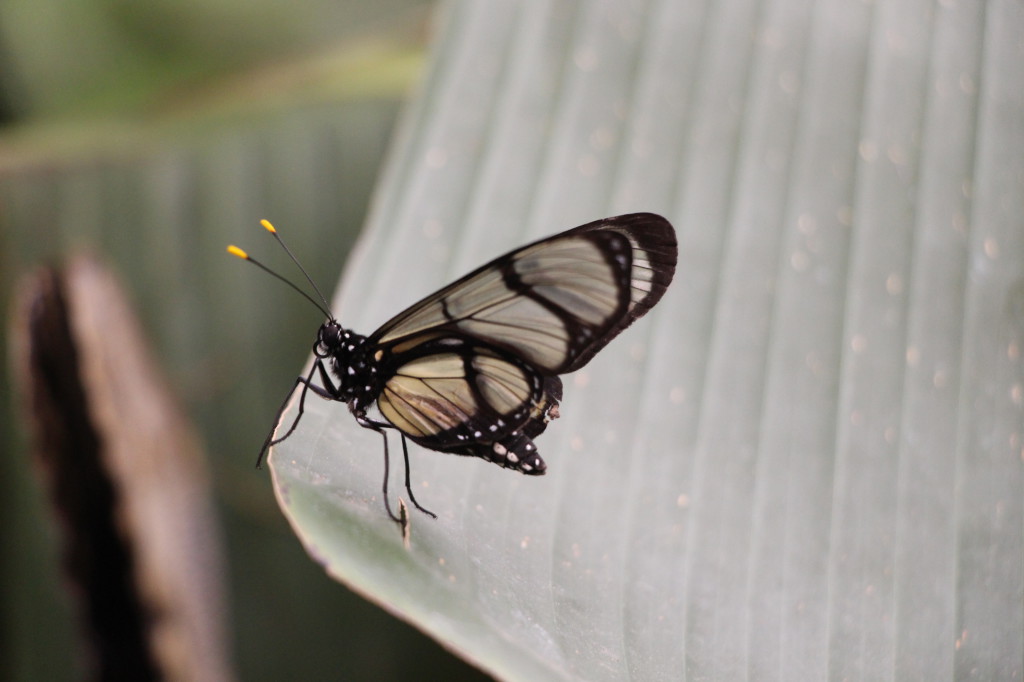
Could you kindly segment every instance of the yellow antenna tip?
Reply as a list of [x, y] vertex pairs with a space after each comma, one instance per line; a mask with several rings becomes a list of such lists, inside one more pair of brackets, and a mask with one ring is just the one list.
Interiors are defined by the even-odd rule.
[[261, 219], [261, 224], [266, 230], [276, 235], [276, 230], [274, 226], [266, 219]]
[[227, 248], [227, 252], [242, 259], [248, 260], [249, 259], [248, 255], [245, 251], [234, 245], [229, 245]]

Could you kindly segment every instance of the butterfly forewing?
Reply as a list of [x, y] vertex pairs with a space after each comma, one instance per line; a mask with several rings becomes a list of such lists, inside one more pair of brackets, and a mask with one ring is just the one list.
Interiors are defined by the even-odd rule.
[[545, 374], [560, 374], [580, 368], [611, 339], [659, 300], [674, 272], [676, 252], [674, 231], [665, 219], [651, 214], [635, 214], [594, 222], [529, 245], [498, 258], [404, 311], [380, 328], [370, 339], [379, 345], [406, 349], [416, 347], [417, 337], [427, 338], [441, 331], [465, 336], [518, 355]]

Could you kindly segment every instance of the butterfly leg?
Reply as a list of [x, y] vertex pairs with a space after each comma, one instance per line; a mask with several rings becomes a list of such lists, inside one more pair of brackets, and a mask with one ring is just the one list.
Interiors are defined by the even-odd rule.
[[358, 424], [363, 427], [377, 432], [382, 436], [384, 443], [384, 473], [382, 490], [383, 494], [383, 499], [386, 510], [391, 519], [397, 523], [401, 523], [401, 519], [393, 513], [390, 505], [388, 493], [388, 484], [390, 473], [390, 462], [388, 440], [382, 425], [357, 413], [355, 417]]
[[[304, 413], [305, 398], [308, 391], [312, 390], [318, 396], [328, 400], [341, 400], [341, 393], [330, 378], [321, 359], [317, 359], [307, 375], [296, 378], [296, 383], [288, 393], [277, 411], [274, 421], [274, 426], [266, 438], [258, 456], [256, 467], [260, 468], [265, 454], [270, 447], [287, 439], [295, 430]], [[294, 391], [300, 384], [303, 385], [300, 401], [298, 414], [287, 432], [279, 438], [274, 439], [273, 435], [277, 427]], [[312, 384], [312, 378], [315, 371], [319, 371], [323, 387]]]
[[437, 515], [419, 504], [414, 495], [411, 487], [410, 474], [410, 468], [407, 442], [403, 433], [399, 432], [402, 441], [405, 470], [405, 486], [411, 500], [415, 507], [435, 519]]
[[[289, 391], [277, 411], [274, 421], [274, 425], [268, 434], [258, 455], [256, 467], [260, 468], [265, 454], [271, 446], [281, 442], [290, 436], [296, 428], [304, 412], [304, 403], [307, 391], [312, 390], [317, 394], [327, 399], [335, 399], [328, 391], [312, 384], [311, 381], [317, 365], [321, 365], [321, 371], [323, 373], [322, 362], [318, 360], [311, 369], [308, 375], [304, 377], [298, 377], [295, 384]], [[300, 384], [303, 385], [298, 414], [289, 429], [282, 437], [274, 439], [273, 435], [290, 400], [295, 390]]]
[[[373, 420], [362, 414], [356, 413], [355, 417], [358, 424], [381, 434], [384, 440], [385, 468], [383, 490], [385, 506], [392, 519], [400, 523], [400, 519], [393, 514], [390, 507], [387, 490], [389, 475], [389, 458], [388, 441], [385, 429], [394, 427], [389, 423]], [[436, 519], [437, 515], [420, 505], [413, 494], [410, 481], [408, 448], [404, 434], [400, 434], [402, 438], [403, 452], [405, 468], [405, 485], [411, 501], [417, 509]]]

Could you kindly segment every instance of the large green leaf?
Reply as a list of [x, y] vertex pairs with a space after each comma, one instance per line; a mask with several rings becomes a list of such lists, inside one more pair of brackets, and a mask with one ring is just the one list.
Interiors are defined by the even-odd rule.
[[[846, 2], [508, 2], [448, 5], [429, 78], [407, 115], [363, 238], [335, 303], [341, 320], [364, 334], [412, 301], [486, 259], [524, 242], [598, 217], [637, 210], [662, 212], [676, 224], [681, 266], [663, 303], [567, 382], [562, 415], [539, 442], [550, 467], [544, 479], [525, 478], [480, 461], [412, 449], [411, 464], [417, 499], [440, 515], [437, 522], [413, 511], [409, 550], [383, 511], [381, 437], [358, 427], [340, 404], [311, 400], [297, 434], [276, 449], [271, 460], [280, 504], [312, 556], [336, 577], [500, 677], [510, 679], [1021, 679], [1024, 656], [1022, 434], [1024, 311], [1024, 9], [1017, 3]], [[392, 444], [392, 496], [401, 493], [399, 441]]]

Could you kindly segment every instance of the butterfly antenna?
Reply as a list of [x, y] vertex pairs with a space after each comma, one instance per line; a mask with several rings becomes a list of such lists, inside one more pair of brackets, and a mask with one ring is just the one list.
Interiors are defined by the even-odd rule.
[[[284, 283], [296, 291], [315, 306], [329, 319], [334, 319], [327, 306], [325, 300], [323, 305], [300, 288], [294, 283], [253, 258], [240, 248], [234, 245], [229, 245], [226, 250], [231, 254], [253, 264]], [[317, 294], [321, 293], [317, 290]]]
[[[326, 299], [313, 280], [284, 242], [273, 225], [267, 219], [261, 219], [261, 224], [267, 231], [271, 233], [293, 262], [299, 269], [318, 296], [323, 304], [323, 308], [329, 310], [330, 306]], [[328, 313], [329, 319], [334, 319], [333, 316]]]

